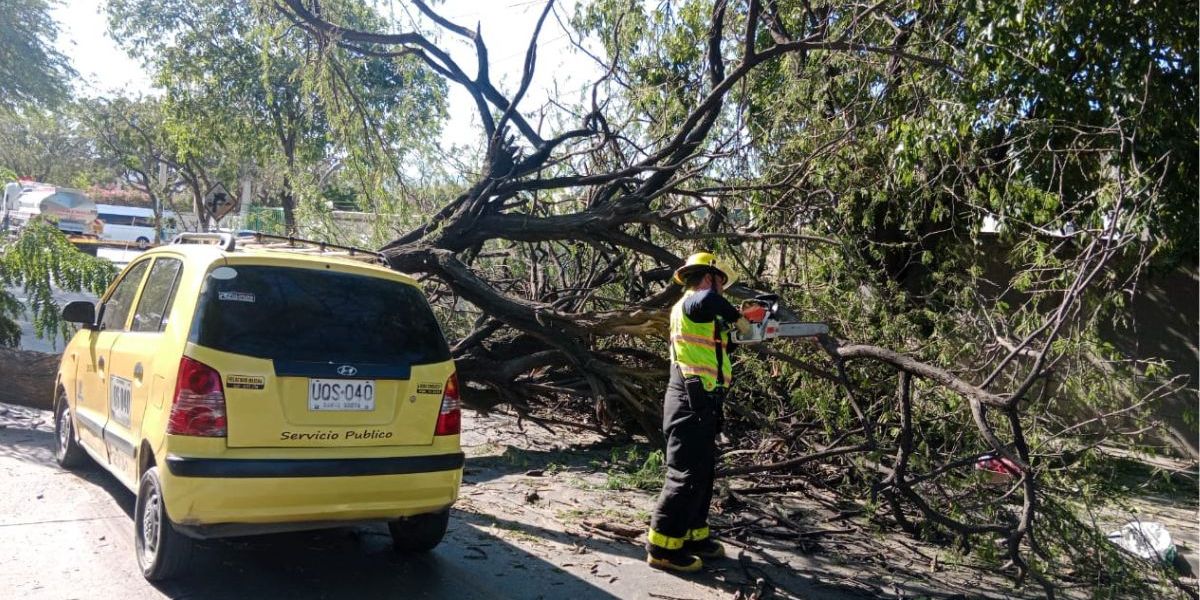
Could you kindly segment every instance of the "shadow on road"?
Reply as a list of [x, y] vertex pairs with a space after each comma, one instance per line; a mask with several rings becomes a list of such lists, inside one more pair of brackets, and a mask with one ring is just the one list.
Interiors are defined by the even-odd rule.
[[[764, 584], [773, 589], [774, 597], [781, 598], [856, 600], [877, 597], [859, 587], [834, 581], [824, 581], [823, 573], [801, 571], [785, 566], [771, 565], [757, 553], [748, 553], [731, 543], [726, 545], [729, 557], [706, 562], [704, 570], [695, 574], [677, 576], [711, 591], [703, 597], [757, 597], [758, 589]], [[469, 486], [487, 483], [511, 475], [535, 471], [593, 473], [623, 468], [616, 464], [629, 447], [628, 442], [597, 441], [549, 448], [527, 449], [508, 445], [498, 454], [468, 458], [464, 483]], [[568, 557], [565, 562], [579, 564], [618, 561], [627, 565], [620, 576], [629, 577], [637, 570], [649, 570], [644, 566], [645, 550], [641, 537], [629, 538], [581, 532], [579, 525], [569, 526], [573, 518], [567, 517], [567, 531], [557, 527], [543, 527], [536, 523], [508, 518], [477, 504], [467, 503], [463, 507], [476, 506], [476, 511], [457, 511], [456, 518], [481, 528], [511, 532], [517, 536], [541, 542], [554, 542], [577, 550], [579, 557]], [[771, 549], [776, 556], [796, 551], [781, 540], [755, 540], [754, 547]], [[820, 557], [810, 557], [806, 566], [819, 567]], [[595, 511], [603, 521], [603, 509]], [[659, 596], [672, 597], [669, 591]], [[658, 589], [669, 589], [660, 583]], [[630, 561], [639, 566], [629, 566]]]
[[[194, 599], [263, 598], [524, 598], [612, 598], [616, 596], [497, 536], [477, 520], [455, 510], [445, 541], [433, 552], [423, 555], [398, 555], [392, 550], [390, 535], [383, 524], [317, 531], [200, 541], [187, 576], [155, 587], [170, 597]], [[34, 410], [26, 428], [24, 419], [0, 428], [0, 455], [58, 470], [53, 458], [54, 435], [47, 425], [48, 412]], [[132, 522], [134, 495], [98, 465], [91, 464], [71, 472], [77, 478], [104, 491]], [[131, 548], [119, 548], [131, 563], [136, 559]], [[66, 514], [64, 518], [87, 517], [82, 514]]]
[[[835, 598], [842, 600], [875, 598], [876, 596], [860, 588], [833, 582], [822, 582], [816, 574], [805, 574], [771, 568], [755, 555], [746, 554], [739, 557], [740, 548], [727, 543], [728, 557], [707, 561], [704, 570], [698, 573], [677, 576], [712, 589], [720, 597], [752, 597], [760, 579], [772, 585], [776, 598], [794, 598], [817, 599]], [[481, 528], [495, 528], [514, 531], [542, 540], [551, 540], [579, 548], [587, 553], [630, 559], [640, 563], [645, 557], [644, 547], [639, 540], [623, 540], [582, 536], [521, 522], [503, 519], [487, 514], [460, 512], [456, 516], [463, 521]], [[579, 562], [589, 562], [585, 557]]]
[[172, 597], [203, 598], [267, 597], [316, 598], [608, 598], [616, 597], [481, 529], [458, 519], [451, 519], [451, 529], [442, 545], [429, 554], [405, 556], [392, 552], [386, 526], [343, 528], [321, 531], [204, 541], [194, 559], [191, 575], [157, 587]]
[[[611, 539], [574, 535], [568, 532], [536, 526], [526, 523], [498, 518], [492, 515], [462, 512], [457, 515], [464, 521], [480, 528], [495, 528], [520, 532], [543, 541], [554, 541], [580, 549], [582, 562], [589, 562], [588, 555], [619, 557], [641, 563], [645, 558], [645, 549], [640, 541]], [[755, 581], [746, 579], [737, 574], [738, 564], [735, 560], [718, 560], [708, 562], [705, 570], [698, 573], [678, 576], [721, 592], [723, 596], [746, 590]]]
[[[49, 412], [31, 409], [21, 409], [37, 415], [45, 415], [46, 422], [28, 421], [28, 426], [16, 426], [7, 423], [0, 431], [0, 457], [14, 458], [29, 463], [41, 465], [54, 469], [62, 469], [56, 463], [54, 457], [55, 436], [52, 430], [48, 430]], [[69, 470], [71, 474], [105, 491], [125, 514], [132, 518], [135, 498], [120, 482], [89, 458], [83, 465]]]
[[30, 463], [41, 464], [50, 464], [54, 463], [53, 454], [53, 433], [30, 425], [29, 427], [6, 424], [0, 431], [0, 457], [7, 457]]

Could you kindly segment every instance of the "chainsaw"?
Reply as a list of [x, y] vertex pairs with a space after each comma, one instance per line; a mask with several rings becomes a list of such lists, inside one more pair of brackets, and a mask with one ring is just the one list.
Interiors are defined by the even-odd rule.
[[776, 317], [780, 312], [777, 294], [765, 294], [741, 301], [741, 313], [751, 324], [745, 335], [735, 329], [730, 336], [733, 342], [739, 344], [758, 344], [774, 338], [821, 338], [829, 334], [829, 324], [817, 322], [781, 321]]

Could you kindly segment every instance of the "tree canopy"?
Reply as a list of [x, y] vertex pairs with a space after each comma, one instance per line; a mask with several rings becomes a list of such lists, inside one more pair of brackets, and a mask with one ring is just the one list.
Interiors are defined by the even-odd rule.
[[[120, 43], [146, 64], [163, 90], [168, 124], [185, 158], [214, 154], [232, 154], [276, 182], [274, 201], [283, 209], [286, 229], [296, 230], [297, 187], [320, 189], [324, 176], [339, 163], [361, 156], [361, 149], [369, 146], [350, 136], [337, 143], [331, 136], [332, 126], [342, 126], [349, 135], [372, 139], [403, 155], [406, 142], [436, 130], [444, 87], [431, 75], [413, 68], [413, 61], [370, 59], [345, 66], [337, 61], [337, 48], [323, 48], [307, 36], [300, 35], [273, 11], [260, 11], [251, 3], [231, 1], [196, 3], [182, 1], [117, 0], [107, 5], [111, 31]], [[363, 4], [346, 3], [348, 18], [367, 27], [372, 23], [373, 12]], [[308, 79], [302, 66], [321, 60], [329, 69]], [[335, 87], [344, 93], [320, 93]]]
[[0, 0], [0, 81], [4, 81], [4, 94], [0, 95], [0, 113], [32, 106], [55, 106], [68, 99], [71, 92], [69, 83], [75, 72], [67, 58], [54, 47], [59, 30], [57, 21], [51, 16], [51, 10], [58, 3], [52, 0]]
[[98, 169], [93, 159], [92, 146], [79, 129], [78, 117], [68, 109], [51, 111], [32, 107], [27, 107], [19, 112], [0, 113], [0, 164], [18, 177], [79, 187], [92, 180]]

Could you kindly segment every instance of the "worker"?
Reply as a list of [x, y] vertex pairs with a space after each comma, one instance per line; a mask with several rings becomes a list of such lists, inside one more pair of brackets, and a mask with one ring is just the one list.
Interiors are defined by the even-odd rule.
[[716, 440], [721, 428], [725, 392], [731, 381], [729, 329], [735, 327], [744, 332], [750, 324], [721, 293], [736, 280], [733, 271], [710, 252], [699, 252], [690, 256], [674, 274], [674, 281], [686, 288], [683, 297], [673, 306], [670, 316], [670, 378], [664, 400], [663, 430], [666, 441], [666, 480], [653, 513], [647, 540], [647, 561], [651, 567], [678, 572], [696, 572], [703, 566], [703, 560], [724, 557], [724, 547], [711, 535], [707, 520], [713, 489], [716, 458]]

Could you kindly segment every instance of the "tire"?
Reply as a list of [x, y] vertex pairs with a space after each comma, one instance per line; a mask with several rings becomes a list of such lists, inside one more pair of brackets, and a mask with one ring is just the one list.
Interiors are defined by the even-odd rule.
[[57, 402], [57, 409], [55, 415], [55, 431], [56, 435], [55, 458], [57, 463], [64, 469], [71, 469], [84, 465], [88, 460], [86, 453], [79, 444], [72, 419], [68, 400], [65, 393], [60, 390]]
[[144, 249], [148, 248], [150, 244], [150, 240], [145, 237], [138, 237], [136, 240], [136, 244], [139, 249]]
[[397, 552], [408, 553], [420, 553], [430, 551], [440, 543], [446, 532], [449, 520], [449, 509], [437, 513], [423, 514], [391, 521], [387, 524], [393, 539], [394, 548]]
[[189, 561], [195, 544], [193, 540], [177, 531], [169, 519], [166, 511], [157, 467], [151, 467], [140, 479], [134, 515], [135, 537], [135, 551], [145, 579], [152, 582], [168, 580], [184, 572]]

